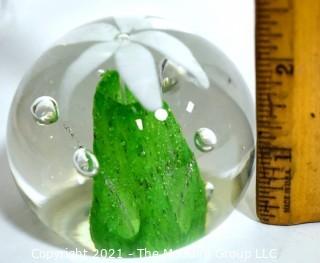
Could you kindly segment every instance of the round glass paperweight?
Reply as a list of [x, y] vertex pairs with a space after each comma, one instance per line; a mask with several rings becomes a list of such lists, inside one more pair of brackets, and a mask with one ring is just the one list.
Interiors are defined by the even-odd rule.
[[208, 41], [201, 37], [179, 29], [159, 18], [146, 17], [142, 18], [107, 18], [84, 25], [70, 32], [43, 54], [25, 76], [18, 89], [11, 107], [7, 132], [8, 155], [14, 178], [24, 198], [43, 223], [78, 248], [95, 249], [122, 249], [123, 256], [135, 255], [134, 249], [146, 247], [151, 250], [175, 249], [189, 244], [210, 232], [226, 218], [237, 204], [249, 180], [254, 159], [254, 115], [252, 98], [242, 78], [227, 57]]

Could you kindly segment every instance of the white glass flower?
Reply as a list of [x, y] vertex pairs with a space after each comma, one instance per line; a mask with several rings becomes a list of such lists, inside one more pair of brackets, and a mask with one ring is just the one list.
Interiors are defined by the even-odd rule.
[[154, 29], [148, 19], [144, 18], [114, 18], [116, 26], [102, 22], [98, 22], [83, 26], [75, 30], [65, 38], [63, 44], [66, 45], [87, 42], [93, 44], [89, 48], [74, 61], [68, 68], [62, 81], [63, 88], [66, 93], [66, 97], [70, 96], [74, 88], [92, 72], [114, 55], [117, 68], [123, 80], [134, 95], [146, 109], [153, 111], [162, 107], [162, 97], [157, 68], [154, 58], [148, 48], [152, 49], [162, 54], [176, 64], [184, 68], [198, 83], [200, 87], [209, 88], [209, 81], [207, 76], [187, 46], [179, 40], [168, 33]]

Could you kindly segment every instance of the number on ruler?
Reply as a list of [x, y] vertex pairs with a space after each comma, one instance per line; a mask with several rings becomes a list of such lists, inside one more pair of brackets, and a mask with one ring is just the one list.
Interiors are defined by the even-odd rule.
[[275, 70], [277, 74], [282, 75], [284, 74], [289, 75], [293, 75], [294, 71], [294, 68], [293, 64], [286, 64], [288, 65], [283, 64], [279, 64], [277, 65]]

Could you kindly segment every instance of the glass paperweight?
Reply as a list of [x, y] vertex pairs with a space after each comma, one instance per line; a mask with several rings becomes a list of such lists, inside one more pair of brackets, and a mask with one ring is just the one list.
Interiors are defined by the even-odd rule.
[[250, 178], [254, 157], [253, 120], [253, 106], [251, 97], [243, 80], [228, 58], [208, 41], [201, 37], [171, 25], [163, 19], [153, 17], [123, 18], [107, 18], [84, 25], [70, 32], [44, 53], [23, 79], [14, 99], [10, 112], [7, 136], [8, 155], [14, 178], [24, 198], [43, 223], [74, 245], [91, 251], [113, 249], [123, 257], [136, 256], [138, 248], [161, 252], [188, 245], [210, 232], [226, 218], [237, 204]]

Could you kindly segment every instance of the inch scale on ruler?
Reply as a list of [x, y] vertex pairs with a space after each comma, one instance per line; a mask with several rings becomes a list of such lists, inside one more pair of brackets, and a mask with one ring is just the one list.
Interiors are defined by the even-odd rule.
[[[320, 149], [320, 142], [314, 143], [320, 131], [320, 124], [315, 124], [315, 120], [320, 111], [316, 98], [320, 98], [320, 92], [316, 92], [316, 87], [320, 85], [320, 78], [316, 79], [314, 76], [320, 68], [317, 61], [310, 63], [316, 51], [320, 48], [320, 37], [314, 36], [320, 33], [315, 31], [317, 24], [316, 20], [320, 13], [320, 5], [317, 1], [307, 0], [303, 1], [295, 0], [256, 0], [256, 69], [257, 87], [256, 91], [257, 107], [257, 215], [262, 222], [270, 224], [293, 224], [320, 220], [320, 196], [314, 186], [320, 183], [320, 161], [315, 154], [316, 149]], [[311, 100], [306, 96], [312, 96]], [[306, 127], [310, 127], [309, 131]]]

